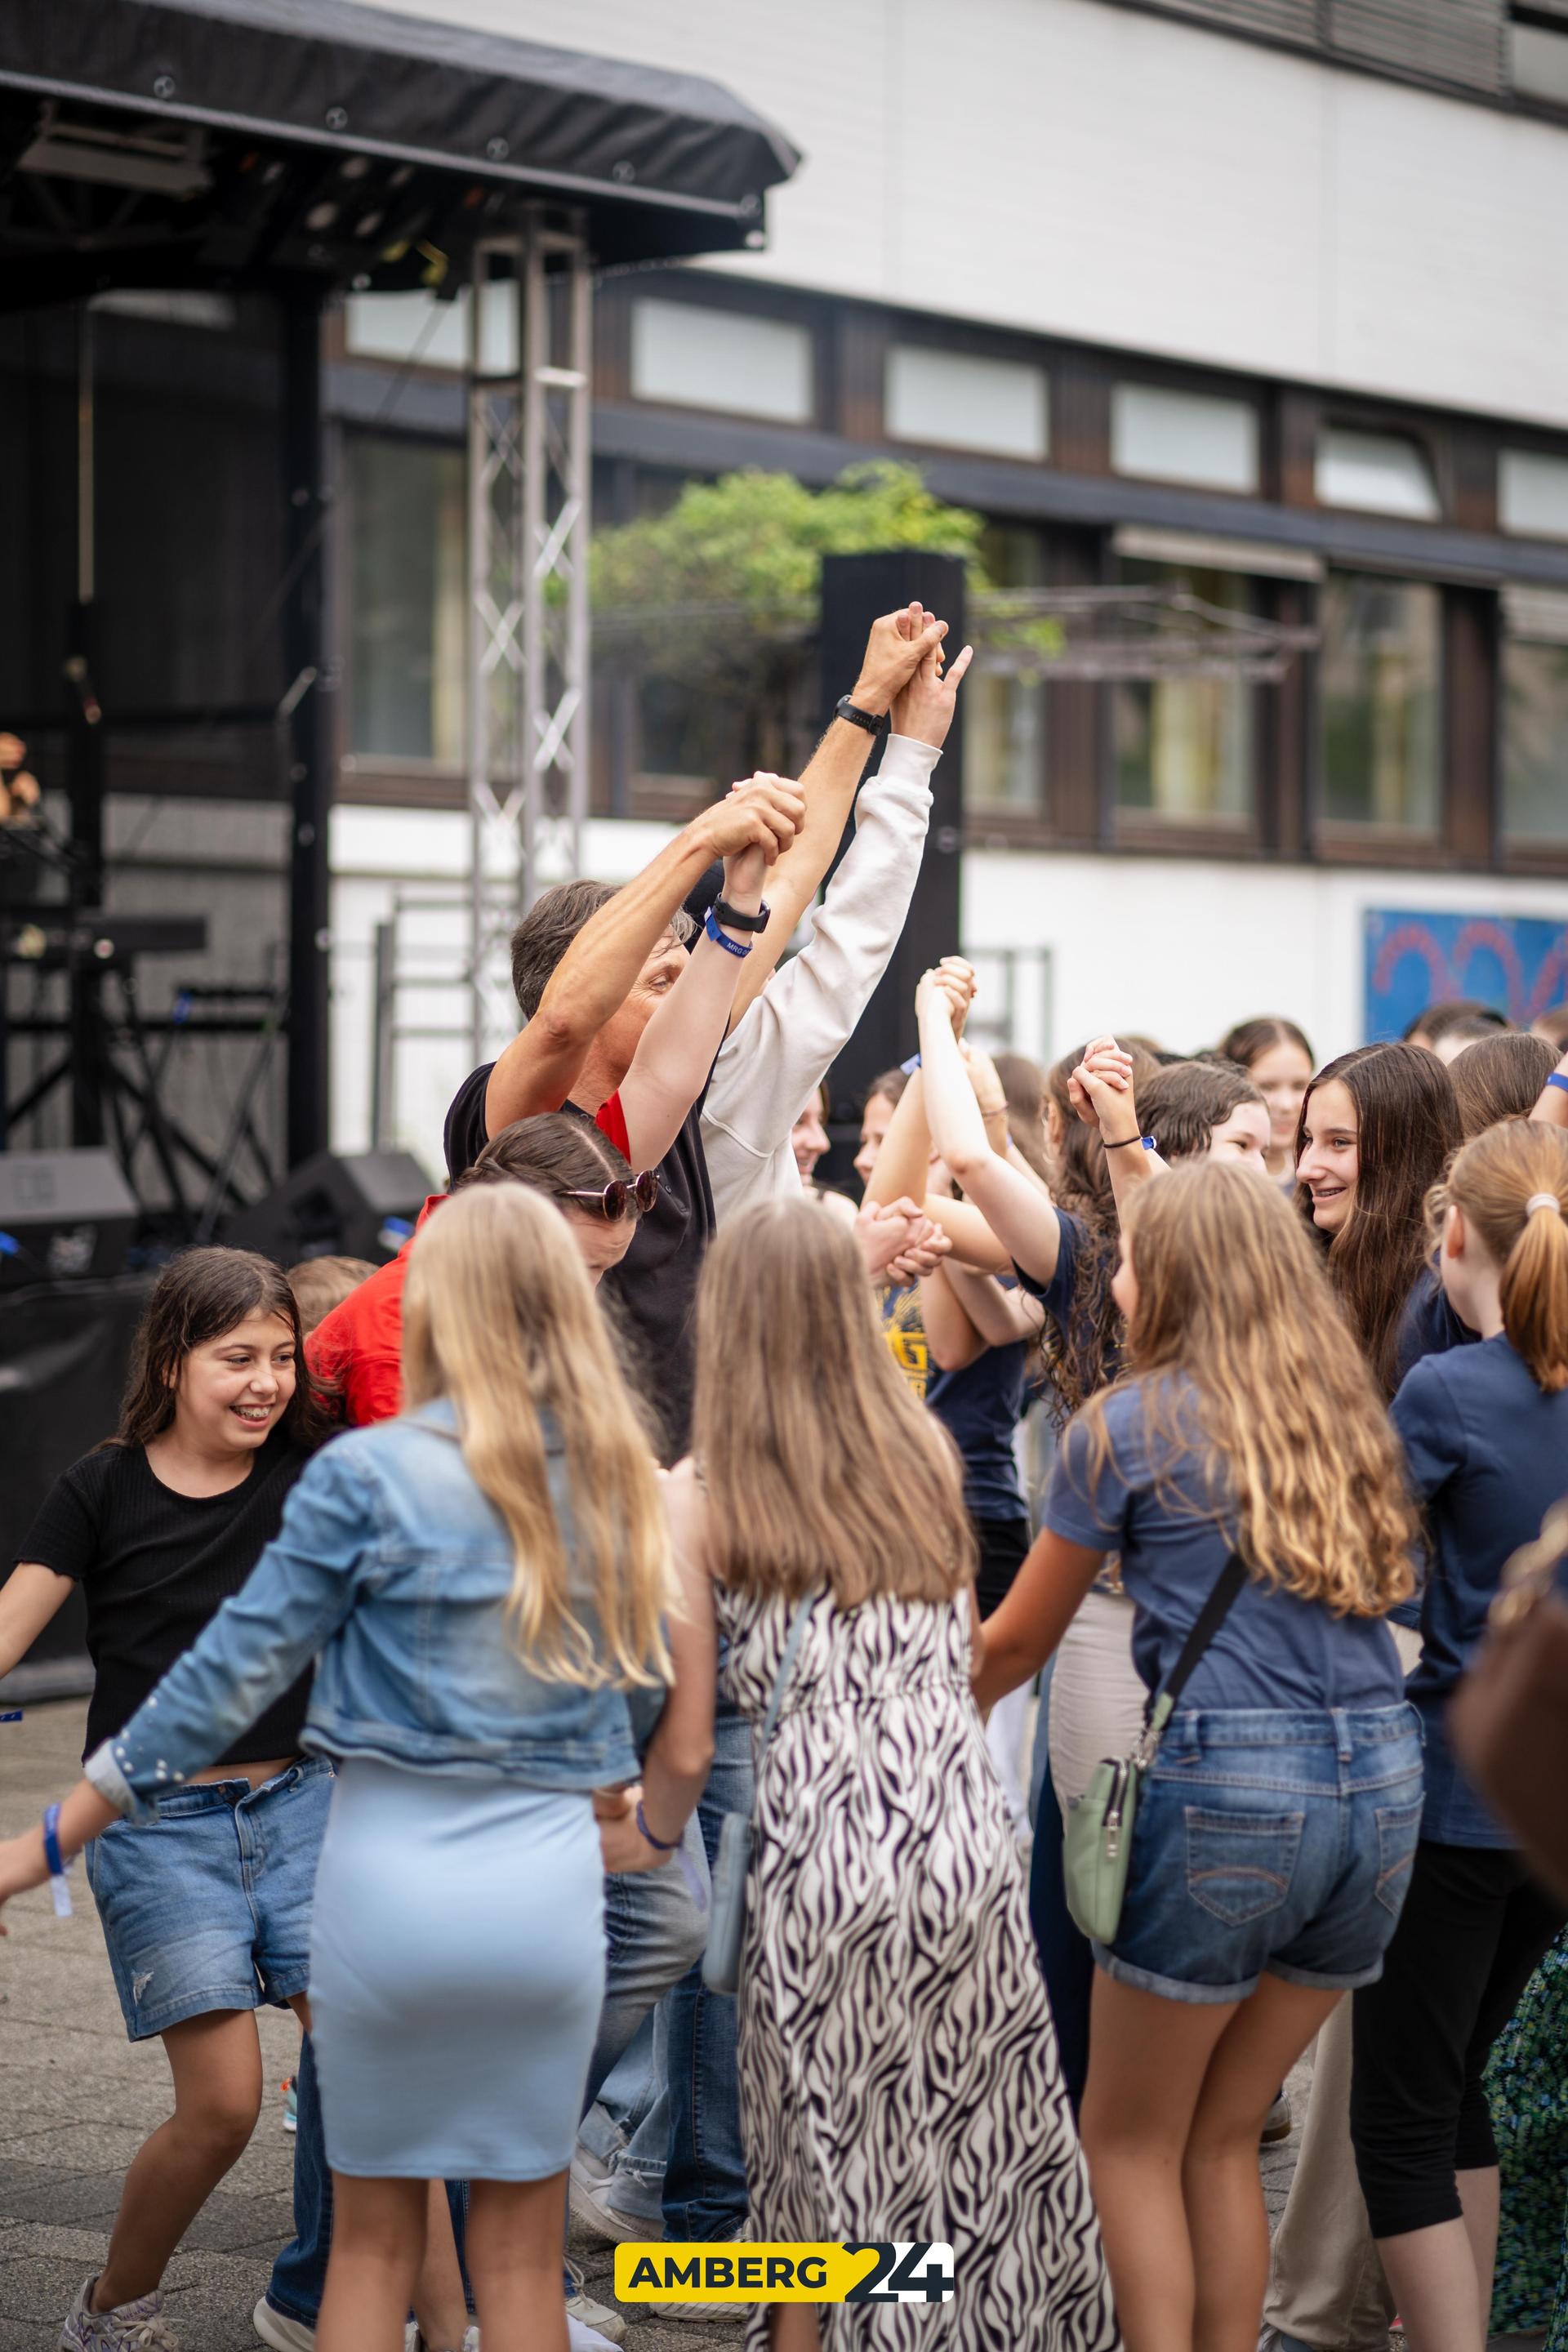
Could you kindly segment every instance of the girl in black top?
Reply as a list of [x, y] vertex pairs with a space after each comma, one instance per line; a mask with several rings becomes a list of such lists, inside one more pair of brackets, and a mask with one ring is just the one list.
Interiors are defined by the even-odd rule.
[[[160, 1276], [137, 1335], [119, 1433], [56, 1480], [0, 1592], [0, 1675], [11, 1669], [79, 1582], [96, 1675], [85, 1753], [119, 1729], [247, 1575], [278, 1529], [285, 1496], [325, 1427], [309, 1387], [298, 1378], [301, 1337], [297, 1308], [282, 1273], [258, 1255], [215, 1247], [190, 1250]], [[68, 2352], [104, 2352], [160, 2340], [158, 2286], [171, 2254], [197, 2212], [247, 2144], [259, 2110], [262, 2062], [252, 2012], [263, 2000], [293, 2007], [304, 2021], [310, 1895], [330, 1787], [330, 1767], [299, 1756], [308, 1677], [268, 1708], [221, 1763], [169, 1795], [156, 1822], [116, 1824], [87, 1850], [87, 1868], [131, 2039], [163, 2038], [174, 2078], [175, 2111], [142, 2147], [129, 2172], [104, 2270], [81, 2289], [60, 2341]]]

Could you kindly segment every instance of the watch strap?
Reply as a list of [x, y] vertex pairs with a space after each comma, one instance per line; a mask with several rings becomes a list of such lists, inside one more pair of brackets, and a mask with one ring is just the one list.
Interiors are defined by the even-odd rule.
[[838, 718], [861, 728], [871, 734], [880, 733], [884, 723], [884, 717], [866, 711], [855, 704], [848, 695], [839, 698], [836, 706], [836, 714]]
[[766, 901], [762, 901], [755, 915], [741, 912], [721, 897], [714, 903], [712, 911], [720, 923], [729, 928], [745, 933], [759, 934], [766, 929], [772, 910]]

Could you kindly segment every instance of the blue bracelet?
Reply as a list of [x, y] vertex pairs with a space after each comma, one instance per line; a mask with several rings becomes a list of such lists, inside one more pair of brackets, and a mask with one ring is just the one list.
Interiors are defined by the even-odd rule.
[[57, 1916], [62, 1918], [72, 1916], [73, 1906], [66, 1873], [68, 1866], [61, 1853], [58, 1837], [58, 1826], [61, 1809], [58, 1802], [47, 1807], [43, 1819], [43, 1839], [54, 1910]]
[[1554, 1071], [1547, 1077], [1546, 1084], [1550, 1087], [1555, 1087], [1568, 1093], [1568, 1076]]
[[649, 1830], [642, 1801], [639, 1798], [635, 1809], [635, 1819], [637, 1827], [646, 1842], [658, 1851], [664, 1853], [673, 1852], [682, 1843], [680, 1839], [671, 1842], [661, 1841]]
[[742, 944], [730, 938], [721, 926], [713, 908], [710, 907], [704, 927], [707, 937], [735, 958], [743, 959], [752, 953], [752, 944], [748, 942]]
[[43, 1833], [46, 1862], [51, 1878], [64, 1878], [66, 1866], [61, 1854], [58, 1839], [58, 1826], [61, 1809], [59, 1803], [52, 1803], [46, 1809], [43, 1818]]

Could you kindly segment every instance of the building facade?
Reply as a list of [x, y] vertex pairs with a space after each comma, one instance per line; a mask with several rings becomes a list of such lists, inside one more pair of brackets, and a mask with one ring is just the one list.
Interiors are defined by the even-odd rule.
[[[1044, 1055], [1122, 1025], [1192, 1048], [1253, 1012], [1288, 1012], [1325, 1057], [1388, 1025], [1412, 987], [1493, 997], [1522, 1018], [1568, 992], [1568, 5], [1440, 0], [973, 0], [960, 13], [921, 0], [765, 9], [754, 1], [412, 0], [411, 12], [713, 75], [781, 125], [806, 159], [771, 203], [766, 250], [710, 264], [609, 275], [596, 292], [594, 411], [595, 519], [623, 520], [670, 500], [683, 479], [755, 465], [822, 484], [869, 456], [915, 461], [937, 492], [984, 515], [991, 577], [1013, 587], [1156, 586], [1316, 636], [1276, 684], [1221, 676], [1052, 680], [984, 646], [968, 697], [963, 943], [981, 959], [995, 1033]], [[408, 1142], [437, 1166], [440, 1113], [469, 1052], [460, 992], [466, 590], [462, 304], [363, 296], [330, 321], [339, 797], [333, 833], [335, 1140]], [[724, 724], [695, 697], [602, 661], [595, 682], [592, 864], [617, 877], [733, 773]]]

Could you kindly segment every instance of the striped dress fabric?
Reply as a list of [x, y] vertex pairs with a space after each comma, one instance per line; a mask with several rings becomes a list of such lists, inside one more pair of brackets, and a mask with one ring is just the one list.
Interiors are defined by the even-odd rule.
[[[970, 1604], [968, 1593], [937, 1605], [879, 1598], [844, 1612], [825, 1594], [812, 1610], [758, 1785], [738, 2024], [741, 2102], [754, 2241], [949, 2242], [955, 2252], [956, 2303], [936, 2311], [915, 2303], [820, 2307], [824, 2352], [942, 2346], [943, 2352], [1109, 2352], [1118, 2340], [1088, 2179], [1058, 2068], [1054, 2030], [1027, 1917], [1020, 1862], [970, 1694]], [[731, 1697], [760, 1727], [790, 1623], [788, 1602], [717, 1589]], [[767, 2310], [758, 2306], [748, 2326], [747, 2352], [767, 2344]]]

